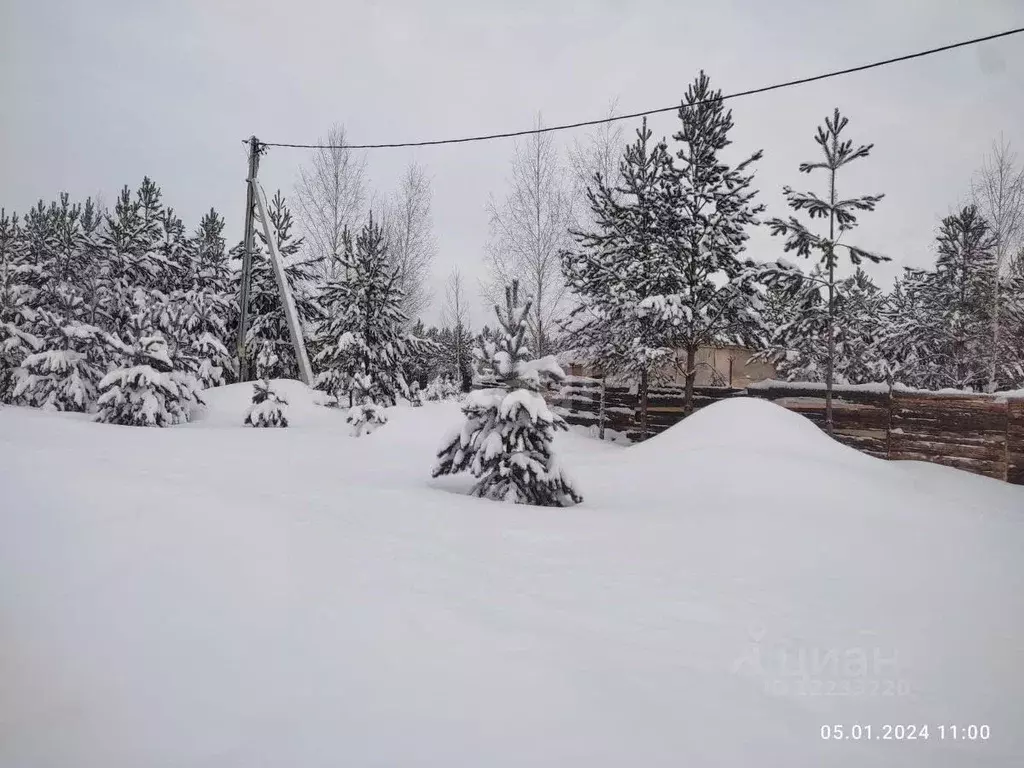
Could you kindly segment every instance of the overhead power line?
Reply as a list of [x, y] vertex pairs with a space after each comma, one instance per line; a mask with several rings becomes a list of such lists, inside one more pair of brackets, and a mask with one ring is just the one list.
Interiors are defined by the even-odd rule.
[[[680, 104], [623, 115], [618, 115], [592, 120], [547, 127], [458, 138], [394, 143], [333, 145], [260, 142], [261, 146], [310, 149], [378, 149], [429, 146], [475, 142], [517, 137], [593, 126], [620, 120], [626, 120], [679, 110]], [[985, 36], [962, 41], [926, 50], [848, 68], [723, 95], [714, 101], [722, 101], [774, 91], [886, 66], [1018, 34], [1024, 31], [1024, 26]], [[693, 106], [704, 102], [696, 102]]]

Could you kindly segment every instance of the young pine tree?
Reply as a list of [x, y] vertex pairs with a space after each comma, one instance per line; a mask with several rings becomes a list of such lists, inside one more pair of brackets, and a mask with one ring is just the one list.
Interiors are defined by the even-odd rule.
[[884, 297], [881, 291], [862, 268], [858, 267], [852, 276], [842, 281], [838, 287], [839, 302], [837, 307], [835, 373], [837, 380], [845, 384], [863, 384], [876, 381], [879, 361], [875, 358], [875, 343], [881, 332], [880, 318]]
[[[107, 369], [110, 352], [116, 348], [115, 343], [100, 328], [75, 320], [68, 321], [58, 312], [43, 310], [37, 313], [38, 350], [25, 356], [14, 373], [15, 385], [12, 394], [13, 400], [32, 406], [50, 410], [84, 412], [91, 411], [96, 401], [99, 384]], [[84, 303], [79, 296], [66, 296], [59, 301], [64, 308]]]
[[1001, 319], [1002, 332], [998, 336], [997, 345], [996, 387], [1011, 389], [1024, 388], [1024, 247], [1009, 262], [1006, 276], [1001, 279], [1000, 300], [997, 309]]
[[284, 397], [274, 391], [269, 380], [265, 379], [255, 382], [251, 406], [248, 411], [244, 422], [246, 426], [262, 428], [284, 428], [289, 426], [285, 413], [288, 402]]
[[971, 205], [943, 219], [938, 238], [938, 254], [935, 271], [930, 281], [928, 298], [933, 319], [940, 326], [939, 342], [933, 352], [944, 374], [941, 387], [982, 389], [988, 380], [988, 363], [991, 358], [993, 297], [996, 265], [995, 252], [996, 239], [975, 206]]
[[101, 394], [98, 400], [97, 422], [131, 426], [149, 426], [164, 427], [186, 422], [190, 419], [192, 404], [203, 403], [198, 394], [195, 379], [190, 375], [174, 371], [165, 340], [159, 337], [142, 337], [135, 345], [130, 363], [107, 374], [100, 383]]
[[904, 268], [904, 274], [896, 281], [892, 290], [884, 298], [879, 310], [878, 332], [871, 355], [876, 369], [876, 378], [917, 388], [930, 389], [939, 388], [941, 374], [937, 361], [936, 351], [940, 341], [940, 328], [933, 311], [931, 299], [933, 273], [918, 269]]
[[349, 247], [343, 258], [346, 279], [329, 282], [321, 296], [326, 318], [320, 327], [321, 350], [317, 358], [321, 371], [317, 384], [335, 396], [342, 386], [351, 387], [357, 376], [368, 377], [359, 389], [374, 402], [381, 405], [394, 405], [399, 397], [409, 396], [403, 367], [412, 350], [409, 336], [405, 330], [408, 320], [404, 313], [399, 271], [390, 261], [382, 229], [371, 216], [356, 239], [354, 248]]
[[158, 248], [162, 210], [159, 203], [159, 191], [147, 177], [134, 197], [127, 186], [123, 188], [100, 236], [98, 246], [99, 274], [95, 300], [97, 323], [130, 347], [137, 338], [131, 335], [139, 329], [138, 314], [148, 311], [149, 292], [158, 281], [161, 270]]
[[666, 260], [663, 197], [671, 171], [671, 161], [664, 141], [649, 147], [651, 134], [645, 119], [634, 143], [626, 148], [619, 166], [620, 186], [612, 187], [598, 171], [586, 191], [594, 231], [571, 233], [578, 247], [561, 252], [562, 271], [566, 284], [579, 301], [562, 328], [581, 361], [599, 368], [604, 375], [625, 374], [638, 378], [642, 433], [646, 436], [648, 425], [648, 387], [651, 373], [673, 354], [665, 325], [642, 305], [652, 292], [662, 288], [650, 282], [651, 272]]
[[554, 431], [569, 429], [563, 419], [549, 409], [541, 393], [543, 379], [563, 380], [564, 375], [552, 356], [531, 361], [524, 339], [531, 302], [519, 303], [518, 283], [514, 281], [506, 290], [506, 310], [495, 307], [501, 328], [499, 344], [488, 343], [484, 354], [500, 387], [469, 392], [462, 407], [467, 422], [444, 444], [432, 472], [433, 477], [469, 471], [477, 480], [471, 493], [478, 497], [539, 506], [567, 506], [583, 501], [559, 466], [553, 451]]
[[354, 395], [358, 400], [358, 404], [352, 407], [346, 417], [346, 421], [351, 427], [351, 434], [356, 437], [371, 433], [388, 421], [387, 416], [383, 408], [373, 401], [373, 381], [368, 375], [361, 373], [355, 376], [352, 383]]
[[[765, 303], [773, 308], [765, 314], [771, 331], [768, 349], [757, 354], [756, 358], [769, 360], [784, 378], [791, 381], [824, 382], [828, 365], [827, 348], [829, 325], [828, 301], [825, 286], [828, 279], [819, 265], [815, 265], [809, 276], [795, 269], [788, 271], [788, 291], [776, 284], [769, 288]], [[865, 272], [858, 267], [854, 275], [836, 284], [834, 310], [836, 333], [835, 337], [834, 380], [841, 384], [858, 384], [876, 381], [880, 376], [877, 341], [880, 333], [884, 299], [882, 293]]]
[[91, 262], [90, 242], [83, 225], [83, 210], [92, 216], [91, 201], [85, 207], [70, 203], [68, 194], [62, 194], [58, 203], [51, 205], [44, 215], [42, 205], [38, 206], [33, 226], [36, 232], [43, 232], [42, 215], [48, 219], [45, 237], [36, 242], [35, 254], [47, 279], [35, 296], [40, 305], [32, 314], [31, 329], [35, 343], [33, 352], [25, 356], [14, 373], [13, 399], [28, 405], [54, 410], [86, 412], [94, 406], [99, 381], [108, 370], [110, 354], [115, 348], [101, 329], [87, 322], [90, 312], [84, 293]]
[[213, 208], [202, 219], [194, 237], [188, 243], [190, 254], [188, 261], [191, 269], [183, 299], [185, 309], [182, 320], [185, 343], [183, 354], [190, 363], [189, 368], [204, 388], [223, 385], [235, 377], [235, 360], [230, 351], [230, 330], [235, 321], [235, 298], [232, 292], [231, 276], [222, 236], [224, 221]]
[[30, 305], [36, 291], [33, 276], [38, 274], [27, 258], [27, 249], [18, 216], [0, 208], [0, 403], [8, 403], [12, 401], [15, 382], [15, 372], [27, 355], [34, 351], [40, 346], [40, 342], [29, 330], [35, 319], [35, 312]]
[[851, 141], [839, 138], [848, 123], [848, 118], [842, 116], [837, 107], [832, 117], [826, 118], [824, 127], [819, 126], [815, 140], [822, 152], [823, 161], [800, 164], [799, 171], [805, 173], [822, 169], [828, 174], [828, 196], [823, 198], [813, 192], [800, 193], [787, 186], [784, 191], [789, 207], [798, 212], [805, 212], [811, 221], [817, 218], [828, 219], [828, 235], [816, 234], [794, 216], [786, 220], [775, 218], [768, 222], [772, 234], [786, 237], [784, 248], [806, 258], [816, 252], [825, 274], [823, 284], [827, 290], [827, 317], [825, 371], [826, 395], [826, 428], [829, 434], [833, 433], [832, 394], [836, 354], [835, 312], [836, 306], [836, 271], [839, 261], [837, 249], [845, 248], [852, 263], [858, 266], [864, 259], [876, 263], [890, 259], [839, 241], [843, 233], [856, 226], [858, 211], [872, 211], [884, 195], [869, 195], [853, 198], [840, 198], [837, 194], [836, 180], [839, 169], [858, 159], [867, 157], [873, 145], [862, 145], [854, 149]]

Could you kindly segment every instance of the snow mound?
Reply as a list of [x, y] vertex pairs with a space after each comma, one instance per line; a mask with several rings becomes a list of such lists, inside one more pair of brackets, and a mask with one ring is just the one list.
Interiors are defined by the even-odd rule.
[[769, 401], [755, 398], [740, 397], [722, 400], [697, 411], [683, 421], [631, 448], [629, 452], [633, 457], [676, 456], [697, 451], [733, 452], [737, 457], [764, 452], [787, 454], [792, 457], [805, 457], [846, 460], [859, 465], [865, 459], [876, 461], [830, 438], [810, 420]]
[[[338, 423], [344, 426], [345, 410], [326, 407], [327, 395], [306, 385], [300, 381], [289, 379], [273, 379], [270, 387], [287, 401], [285, 412], [290, 428], [330, 428]], [[243, 427], [246, 415], [252, 403], [255, 382], [245, 382], [205, 390], [200, 394], [206, 405], [197, 408], [192, 420], [192, 426], [215, 427]]]

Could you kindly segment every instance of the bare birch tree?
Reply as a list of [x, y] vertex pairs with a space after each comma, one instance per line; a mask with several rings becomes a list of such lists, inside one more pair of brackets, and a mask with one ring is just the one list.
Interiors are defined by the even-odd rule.
[[431, 269], [437, 249], [431, 212], [432, 192], [430, 179], [423, 168], [412, 162], [407, 168], [396, 192], [387, 205], [384, 225], [387, 236], [389, 253], [394, 265], [398, 267], [400, 285], [404, 293], [403, 310], [411, 320], [419, 317], [430, 304], [432, 297], [429, 288]]
[[345, 148], [346, 140], [344, 125], [334, 125], [318, 143], [328, 146], [324, 148], [312, 150], [308, 164], [301, 166], [295, 188], [298, 218], [304, 237], [310, 260], [316, 261], [322, 280], [333, 280], [342, 277], [343, 236], [346, 229], [358, 231], [367, 201], [366, 156]]
[[[581, 141], [577, 138], [568, 152], [568, 165], [572, 172], [574, 207], [574, 211], [582, 216], [591, 214], [587, 204], [586, 189], [594, 187], [596, 174], [600, 173], [614, 202], [621, 196], [618, 189], [621, 185], [620, 162], [626, 141], [621, 122], [606, 122], [597, 126]], [[609, 104], [606, 117], [611, 118], [615, 116], [617, 111], [617, 98]], [[574, 229], [586, 228], [594, 222], [577, 221]]]
[[[500, 306], [505, 288], [516, 279], [533, 302], [527, 319], [531, 350], [537, 357], [552, 353], [556, 322], [561, 315], [567, 291], [561, 272], [560, 252], [570, 244], [569, 230], [573, 223], [572, 188], [550, 133], [536, 133], [517, 143], [514, 152], [509, 192], [501, 204], [491, 198], [487, 207], [490, 220], [490, 236], [487, 246], [488, 280], [481, 285], [484, 297], [491, 305]], [[535, 127], [544, 127], [539, 114]]]
[[454, 366], [459, 372], [461, 391], [470, 391], [472, 383], [472, 373], [470, 348], [471, 344], [469, 306], [465, 291], [465, 284], [461, 274], [457, 268], [453, 268], [446, 283], [445, 294], [445, 304], [441, 314], [441, 324], [452, 330], [452, 355]]
[[1001, 135], [999, 140], [993, 142], [991, 152], [984, 160], [972, 183], [972, 193], [975, 203], [988, 223], [991, 230], [996, 239], [995, 251], [996, 267], [994, 280], [992, 322], [992, 346], [987, 389], [994, 392], [998, 385], [998, 369], [1002, 339], [1001, 287], [1010, 269], [1012, 259], [1024, 242], [1024, 169], [1017, 166], [1017, 156], [1008, 142]]

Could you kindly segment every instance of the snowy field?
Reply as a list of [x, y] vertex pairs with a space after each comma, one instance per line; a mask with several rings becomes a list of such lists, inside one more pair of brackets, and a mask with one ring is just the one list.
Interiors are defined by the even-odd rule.
[[[804, 419], [766, 402], [741, 399], [715, 404], [646, 444], [627, 448], [572, 434], [558, 436], [557, 449], [586, 501], [570, 509], [527, 508], [463, 497], [463, 479], [429, 480], [434, 452], [461, 417], [456, 404], [390, 409], [390, 423], [366, 438], [350, 438], [343, 413], [317, 407], [301, 384], [285, 383], [293, 429], [242, 429], [251, 387], [238, 385], [208, 392], [209, 410], [191, 425], [161, 430], [97, 425], [79, 417], [7, 407], [0, 412], [0, 763], [5, 768], [436, 766], [1017, 766], [1024, 746], [1024, 489], [932, 465], [880, 462], [832, 442]], [[877, 738], [888, 724], [929, 726], [928, 740], [823, 741], [823, 725], [869, 726]], [[952, 741], [950, 726], [988, 725], [987, 741]]]

